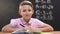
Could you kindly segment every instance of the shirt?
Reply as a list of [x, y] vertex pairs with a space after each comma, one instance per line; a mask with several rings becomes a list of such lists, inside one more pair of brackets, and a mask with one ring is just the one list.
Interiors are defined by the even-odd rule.
[[[24, 18], [15, 18], [17, 19], [12, 19], [11, 18], [10, 23], [12, 27], [20, 28], [23, 27], [19, 24], [25, 25], [23, 26], [28, 26], [27, 23], [22, 19]], [[29, 23], [31, 27], [35, 27], [40, 28], [44, 26], [44, 23], [41, 21], [35, 18], [31, 18], [29, 21]]]

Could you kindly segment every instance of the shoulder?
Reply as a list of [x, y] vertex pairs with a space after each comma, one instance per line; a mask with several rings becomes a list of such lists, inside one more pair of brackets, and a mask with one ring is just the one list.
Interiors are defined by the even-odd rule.
[[36, 18], [32, 18], [32, 20], [36, 21], [40, 21], [40, 20]]
[[42, 23], [40, 24], [45, 23], [40, 20], [36, 18], [32, 18], [32, 22], [33, 21], [36, 23]]
[[21, 23], [20, 18], [14, 18], [16, 19], [11, 19], [10, 22], [11, 26], [15, 26], [20, 23]]
[[15, 23], [18, 22], [16, 23], [20, 22], [20, 19], [22, 18], [14, 18], [16, 19], [12, 19], [11, 18], [10, 23]]
[[10, 22], [14, 21], [15, 22], [20, 21], [22, 19], [20, 18], [14, 18], [16, 19], [11, 19]]

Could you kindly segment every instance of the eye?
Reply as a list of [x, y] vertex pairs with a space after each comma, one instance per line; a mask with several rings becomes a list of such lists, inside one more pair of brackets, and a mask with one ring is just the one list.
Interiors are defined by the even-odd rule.
[[23, 10], [23, 12], [26, 12], [26, 10]]
[[30, 12], [32, 10], [27, 10]]

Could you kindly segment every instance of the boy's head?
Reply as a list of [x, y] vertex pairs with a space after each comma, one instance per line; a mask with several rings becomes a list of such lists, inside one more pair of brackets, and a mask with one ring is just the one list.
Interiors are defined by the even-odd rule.
[[22, 1], [19, 6], [19, 13], [23, 18], [27, 19], [31, 18], [34, 12], [33, 8], [33, 4], [29, 1]]

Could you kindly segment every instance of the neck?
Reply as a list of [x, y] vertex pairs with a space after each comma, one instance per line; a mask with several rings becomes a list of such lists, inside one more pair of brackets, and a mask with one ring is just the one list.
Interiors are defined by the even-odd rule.
[[25, 22], [27, 22], [28, 23], [30, 19], [25, 19], [23, 18]]

